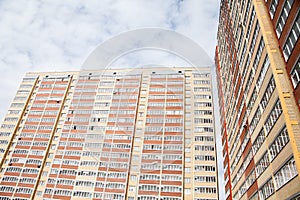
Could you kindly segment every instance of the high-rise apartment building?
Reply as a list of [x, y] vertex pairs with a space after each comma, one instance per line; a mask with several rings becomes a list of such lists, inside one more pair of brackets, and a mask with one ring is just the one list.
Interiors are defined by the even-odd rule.
[[300, 199], [300, 117], [299, 113], [300, 87], [299, 43], [300, 25], [299, 12], [300, 0], [221, 0], [218, 34], [218, 45], [216, 51], [216, 60], [218, 78], [222, 144], [223, 144], [225, 190], [227, 199]]
[[214, 121], [211, 77], [210, 68], [151, 68], [141, 69], [100, 70], [76, 72], [28, 73], [26, 74], [2, 124], [0, 132], [0, 154], [1, 158], [0, 185], [0, 199], [116, 199], [139, 200], [175, 200], [179, 199], [208, 200], [218, 200], [218, 188]]

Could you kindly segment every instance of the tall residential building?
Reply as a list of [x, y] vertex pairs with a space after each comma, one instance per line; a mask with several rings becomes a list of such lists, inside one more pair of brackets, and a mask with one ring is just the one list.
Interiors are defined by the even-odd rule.
[[218, 34], [218, 45], [216, 51], [216, 60], [218, 78], [222, 144], [223, 144], [225, 190], [227, 199], [300, 199], [300, 116], [299, 112], [300, 98], [300, 75], [299, 54], [300, 46], [299, 42], [300, 26], [299, 12], [300, 0], [221, 0]]
[[74, 72], [26, 73], [1, 127], [0, 154], [1, 158], [0, 185], [0, 199], [115, 199], [138, 200], [175, 200], [179, 199], [218, 200], [218, 186], [211, 75], [210, 68], [151, 68], [146, 69], [137, 69], [101, 70]]

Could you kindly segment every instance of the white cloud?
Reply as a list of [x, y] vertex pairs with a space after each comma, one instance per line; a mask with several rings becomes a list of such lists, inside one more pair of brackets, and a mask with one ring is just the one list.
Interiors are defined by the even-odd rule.
[[[0, 72], [2, 76], [0, 80], [0, 120], [3, 118], [15, 93], [23, 75], [27, 72], [34, 71], [50, 71], [79, 70], [81, 65], [92, 50], [96, 48], [102, 42], [116, 35], [129, 30], [148, 27], [157, 27], [161, 28], [172, 29], [191, 38], [198, 43], [208, 52], [209, 56], [213, 59], [216, 42], [216, 37], [219, 8], [219, 0], [133, 0], [129, 1], [119, 0], [92, 0], [86, 1], [62, 0], [53, 0], [49, 1], [39, 0], [2, 0], [0, 4]], [[144, 62], [152, 62], [143, 55], [139, 54], [140, 57], [144, 59]], [[162, 55], [162, 57], [152, 55], [156, 58], [165, 60], [168, 56]], [[119, 61], [120, 64], [125, 62], [126, 59]], [[138, 64], [142, 64], [140, 59]]]

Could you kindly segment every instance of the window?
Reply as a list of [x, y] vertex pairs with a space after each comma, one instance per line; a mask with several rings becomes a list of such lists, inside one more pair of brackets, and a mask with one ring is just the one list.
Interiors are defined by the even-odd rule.
[[164, 186], [161, 188], [161, 192], [181, 192], [181, 187], [173, 186]]
[[209, 119], [205, 118], [194, 118], [194, 123], [208, 123], [209, 124], [213, 122], [213, 120], [208, 118]]
[[259, 23], [257, 22], [255, 27], [254, 32], [250, 46], [250, 47], [249, 51], [252, 56], [252, 54], [256, 43], [257, 43], [256, 39], [257, 41], [258, 32], [259, 34], [260, 28]]
[[4, 182], [18, 182], [19, 179], [17, 177], [11, 176], [4, 176], [2, 180]]
[[150, 191], [157, 191], [158, 193], [159, 189], [159, 186], [153, 185], [140, 185], [139, 188], [139, 190]]
[[212, 107], [212, 103], [208, 102], [195, 102], [194, 105], [196, 107]]
[[38, 174], [39, 170], [37, 169], [29, 168], [25, 168], [24, 170], [23, 168], [23, 173], [32, 174]]
[[239, 189], [240, 196], [241, 196], [246, 192], [256, 179], [255, 172], [253, 169], [252, 172], [251, 171], [248, 177], [247, 177], [245, 182], [243, 183]]
[[129, 186], [129, 191], [131, 192], [135, 191], [135, 186]]
[[274, 188], [274, 184], [272, 180], [272, 178], [268, 180], [259, 190], [259, 195], [260, 199], [266, 199], [273, 194], [275, 190]]
[[191, 183], [191, 178], [185, 178], [185, 183]]
[[[249, 23], [246, 35], [246, 39], [247, 37], [249, 39], [251, 31], [252, 30], [253, 24], [255, 18], [256, 12], [255, 14], [255, 10], [253, 7], [251, 14]], [[245, 22], [247, 21], [246, 19]]]
[[90, 198], [92, 197], [92, 193], [88, 192], [77, 191], [73, 193], [73, 196], [83, 197]]
[[32, 193], [32, 189], [28, 188], [25, 188], [19, 187], [16, 189], [16, 193], [32, 194], [30, 193]]
[[20, 110], [8, 110], [8, 114], [19, 114]]
[[196, 115], [212, 115], [212, 111], [210, 110], [195, 110], [194, 113]]
[[264, 49], [265, 44], [264, 43], [263, 37], [262, 36], [259, 44], [258, 49], [259, 50], [257, 50], [253, 64], [254, 69], [256, 72], [257, 67], [261, 57], [262, 53]]
[[162, 166], [162, 169], [165, 170], [171, 170], [175, 171], [173, 170], [177, 171], [177, 170], [181, 171], [182, 170], [182, 166], [180, 165], [173, 164], [175, 165], [171, 164], [166, 164]]
[[18, 167], [8, 167], [6, 170], [6, 172], [12, 172], [21, 173], [22, 169]]
[[250, 134], [252, 134], [256, 127], [261, 117], [261, 113], [262, 115], [260, 108], [258, 107], [256, 111], [250, 124], [249, 130]]
[[265, 139], [264, 131], [262, 128], [255, 140], [252, 146], [253, 155], [257, 152], [263, 143]]
[[273, 90], [274, 91], [276, 86], [275, 83], [274, 79], [272, 76], [265, 91], [261, 101], [260, 104], [260, 105], [263, 111], [264, 110], [265, 110], [266, 107], [270, 99], [272, 94], [273, 94]]
[[195, 187], [195, 193], [201, 193], [212, 194], [216, 193], [216, 188], [214, 187]]
[[295, 0], [286, 0], [285, 2], [279, 18], [278, 23], [277, 21], [276, 32], [279, 39], [280, 37], [280, 36], [282, 32], [287, 19], [289, 15], [289, 13], [292, 7], [292, 5], [294, 1]]
[[32, 82], [36, 80], [36, 78], [26, 77], [24, 77], [22, 81], [23, 82]]
[[60, 173], [58, 174], [68, 175], [72, 175], [73, 176], [77, 174], [77, 171], [73, 170], [69, 170], [65, 169], [60, 170], [56, 169], [52, 169], [51, 172], [51, 174], [56, 174]]
[[[167, 141], [182, 141], [183, 137], [181, 136], [164, 136], [164, 140]], [[159, 140], [161, 140], [161, 136], [157, 136], [159, 137]]]
[[32, 164], [41, 165], [42, 163], [42, 161], [41, 160], [33, 159], [28, 159], [26, 162], [26, 164]]
[[95, 186], [94, 185], [94, 183], [90, 181], [76, 181], [75, 187], [76, 186], [91, 187]]
[[66, 190], [61, 190], [59, 189], [54, 191], [54, 195], [67, 196], [71, 196], [72, 195], [72, 191]]
[[36, 194], [37, 196], [41, 196], [42, 195], [42, 191], [37, 191]]
[[132, 181], [136, 181], [137, 180], [137, 176], [133, 175], [131, 175], [130, 178]]
[[269, 115], [264, 125], [267, 132], [267, 134], [268, 134], [276, 122], [277, 120], [280, 116], [282, 112], [281, 104], [280, 103], [279, 99], [278, 99]]
[[300, 59], [299, 57], [295, 65], [291, 71], [291, 76], [294, 89], [295, 88], [296, 88], [300, 81]]
[[[39, 125], [38, 130], [52, 130], [53, 126], [40, 126]], [[25, 128], [25, 127], [24, 126], [24, 128]]]
[[195, 161], [214, 161], [215, 159], [215, 157], [210, 155], [196, 155], [195, 157]]
[[[67, 113], [72, 114], [87, 114], [87, 115], [92, 113], [92, 111], [90, 110], [71, 110]], [[107, 110], [107, 113], [102, 113], [101, 110], [93, 110], [93, 114], [107, 114], [108, 112]]]
[[198, 151], [214, 151], [214, 146], [210, 145], [195, 145], [195, 150]]
[[185, 151], [186, 153], [190, 153], [191, 152], [191, 148], [187, 147], [186, 146]]
[[209, 80], [208, 80], [194, 80], [194, 84], [208, 84], [209, 86], [210, 82]]
[[8, 144], [8, 141], [6, 140], [0, 140], [0, 145]]
[[73, 165], [78, 166], [79, 165], [79, 161], [75, 160], [63, 160], [62, 164], [65, 165]]
[[46, 188], [44, 193], [47, 194], [52, 194], [53, 193], [53, 189], [50, 189]]
[[211, 91], [209, 87], [195, 87], [194, 90], [194, 92], [210, 92]]
[[[194, 132], [202, 133], [207, 132], [213, 132], [213, 127], [194, 127]], [[206, 138], [207, 139], [209, 136]]]
[[288, 60], [294, 48], [296, 43], [298, 40], [300, 33], [300, 13], [299, 11], [296, 19], [293, 25], [291, 30], [290, 31], [284, 46], [283, 47], [283, 51], [286, 62]]
[[[162, 132], [163, 131], [163, 127], [159, 126], [150, 126], [145, 128], [145, 132]], [[137, 129], [136, 133], [139, 133], [139, 130], [141, 129]], [[142, 133], [142, 130], [141, 131]]]
[[[97, 102], [96, 104], [95, 102], [95, 107], [106, 107], [110, 106], [110, 103], [108, 102]], [[91, 105], [84, 105], [87, 106], [92, 106], [92, 102]]]
[[182, 177], [181, 176], [173, 175], [162, 175], [162, 176], [161, 180], [166, 181], [181, 181], [182, 179]]
[[185, 190], [185, 194], [188, 195], [192, 194], [191, 193], [191, 189], [187, 188]]
[[11, 124], [3, 124], [2, 123], [1, 128], [6, 129], [11, 129], [15, 128], [15, 125]]
[[195, 165], [194, 169], [196, 169], [194, 170], [198, 172], [201, 171], [215, 171], [216, 169], [216, 167], [215, 166], [205, 165]]
[[276, 189], [277, 190], [290, 180], [296, 176], [297, 176], [298, 173], [297, 170], [294, 158], [289, 159], [284, 165], [274, 176], [275, 183]]
[[245, 94], [248, 95], [249, 90], [252, 84], [256, 71], [254, 67], [252, 67], [250, 71], [250, 72], [246, 85], [245, 90]]
[[256, 170], [257, 177], [264, 172], [264, 170], [268, 167], [270, 163], [268, 154], [266, 151], [265, 153], [262, 157], [258, 162], [255, 168]]
[[165, 132], [182, 132], [183, 131], [183, 127], [169, 126], [171, 127], [166, 126], [165, 128]]
[[18, 118], [14, 118], [8, 117], [3, 120], [5, 121], [14, 122], [18, 121]]
[[147, 114], [150, 115], [164, 115], [164, 110], [147, 110]]
[[78, 171], [78, 174], [76, 175], [81, 176], [96, 176], [97, 175], [96, 172], [92, 171]]
[[286, 127], [284, 127], [280, 132], [274, 141], [269, 148], [270, 155], [270, 159], [271, 161], [276, 157], [289, 141], [288, 133]]
[[247, 108], [248, 115], [249, 115], [254, 105], [257, 98], [258, 92], [257, 94], [257, 90], [258, 89], [254, 88], [251, 96], [248, 103]]
[[212, 142], [214, 141], [214, 137], [212, 136], [195, 136], [195, 141], [200, 141], [209, 142], [207, 141]]
[[180, 145], [176, 144], [178, 145], [173, 145], [165, 144], [163, 149], [165, 150], [172, 151], [181, 151], [183, 147], [181, 146], [183, 145]]
[[[146, 121], [146, 123], [164, 123], [164, 119], [162, 118], [147, 118]], [[139, 126], [140, 125], [143, 124], [143, 121], [138, 121]]]
[[16, 154], [28, 154], [28, 150], [20, 149], [15, 149], [13, 153]]
[[214, 176], [195, 176], [195, 182], [216, 182], [216, 177]]
[[114, 85], [114, 81], [101, 81], [99, 85], [102, 86], [113, 86]]
[[272, 0], [270, 8], [270, 12], [269, 10], [271, 18], [273, 19], [275, 13], [278, 5], [278, 0]]
[[184, 105], [181, 103], [171, 102], [167, 102], [166, 105], [168, 107], [181, 107]]
[[20, 108], [24, 106], [26, 104], [22, 103], [12, 103], [11, 106], [13, 108]]
[[14, 187], [6, 186], [1, 186], [0, 188], [0, 192], [8, 192], [13, 193], [15, 189]]
[[262, 66], [262, 68], [257, 80], [256, 86], [258, 90], [259, 90], [261, 86], [267, 71], [269, 67], [270, 63], [268, 56], [267, 54], [264, 61], [264, 62]]
[[185, 167], [185, 173], [191, 173], [191, 168], [189, 167]]

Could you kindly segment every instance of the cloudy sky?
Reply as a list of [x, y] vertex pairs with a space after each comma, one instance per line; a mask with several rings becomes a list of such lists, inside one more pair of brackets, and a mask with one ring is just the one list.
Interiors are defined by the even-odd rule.
[[[6, 112], [22, 78], [26, 72], [35, 71], [56, 71], [79, 70], [87, 57], [99, 44], [121, 33], [139, 28], [156, 27], [175, 31], [190, 38], [199, 44], [213, 60], [215, 47], [219, 9], [219, 0], [100, 0], [79, 1], [73, 0], [53, 0], [49, 1], [41, 0], [1, 0], [0, 5], [0, 71], [1, 75], [0, 84], [0, 121], [4, 118]], [[154, 62], [153, 57], [157, 64], [177, 66], [185, 64], [179, 59], [166, 59], [171, 57], [165, 53], [147, 52], [143, 53], [139, 52], [135, 56], [131, 55], [127, 58], [139, 57], [143, 59], [137, 62], [146, 65]], [[124, 64], [127, 59], [121, 58], [119, 64]]]

